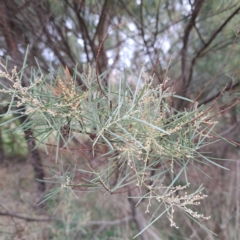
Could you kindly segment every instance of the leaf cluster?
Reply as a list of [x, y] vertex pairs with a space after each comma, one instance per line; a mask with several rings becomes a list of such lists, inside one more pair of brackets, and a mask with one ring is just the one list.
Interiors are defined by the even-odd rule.
[[[15, 131], [25, 131], [30, 129], [33, 138], [46, 147], [50, 136], [55, 139], [56, 155], [56, 162], [58, 162], [60, 149], [66, 148], [71, 151], [70, 144], [73, 139], [77, 137], [79, 133], [85, 135], [90, 143], [90, 157], [86, 155], [86, 161], [83, 167], [75, 168], [64, 173], [64, 176], [55, 176], [58, 180], [59, 188], [46, 196], [46, 200], [61, 191], [69, 190], [74, 193], [73, 189], [85, 187], [89, 190], [98, 190], [114, 194], [128, 191], [132, 188], [139, 188], [142, 192], [139, 202], [145, 199], [149, 199], [147, 209], [149, 213], [150, 202], [153, 198], [156, 202], [164, 203], [172, 226], [177, 226], [173, 220], [173, 209], [178, 208], [195, 218], [203, 217], [185, 206], [188, 205], [196, 205], [195, 201], [207, 197], [199, 195], [202, 187], [193, 194], [181, 196], [176, 192], [186, 187], [175, 187], [175, 183], [183, 176], [188, 187], [187, 168], [188, 164], [197, 165], [198, 162], [220, 166], [200, 151], [204, 146], [220, 140], [218, 136], [214, 134], [213, 129], [216, 123], [211, 121], [208, 112], [203, 107], [198, 108], [196, 103], [188, 99], [183, 100], [192, 102], [192, 107], [181, 112], [178, 111], [171, 106], [172, 98], [182, 98], [173, 93], [167, 86], [168, 78], [155, 89], [152, 85], [153, 78], [144, 71], [146, 67], [142, 66], [139, 76], [135, 77], [130, 70], [126, 70], [125, 74], [119, 75], [114, 88], [106, 87], [102, 83], [106, 73], [99, 76], [100, 81], [97, 80], [94, 70], [91, 66], [85, 67], [82, 73], [78, 72], [76, 68], [72, 77], [67, 67], [63, 73], [56, 76], [54, 81], [47, 76], [36, 74], [32, 77], [28, 86], [23, 87], [21, 80], [23, 69], [19, 73], [15, 67], [10, 75], [3, 63], [0, 75], [12, 83], [11, 87], [5, 87], [1, 91], [11, 95], [11, 100], [8, 104], [7, 115], [11, 113], [18, 116], [8, 121], [12, 121], [25, 115], [28, 119], [20, 127], [16, 126]], [[76, 171], [88, 174], [88, 178], [79, 183], [74, 183], [74, 175]], [[172, 175], [173, 179], [167, 187], [162, 186], [168, 173]], [[92, 160], [96, 158], [102, 159], [101, 164], [96, 166]], [[78, 86], [75, 78], [80, 78], [85, 86]], [[135, 80], [132, 87], [128, 80], [130, 74]], [[105, 151], [98, 151], [98, 146], [104, 146]], [[79, 148], [80, 152], [84, 153], [86, 149]], [[215, 138], [211, 143], [210, 138]]]

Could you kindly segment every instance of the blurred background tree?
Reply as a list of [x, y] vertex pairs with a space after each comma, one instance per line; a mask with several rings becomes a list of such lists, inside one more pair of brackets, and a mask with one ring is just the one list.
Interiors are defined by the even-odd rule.
[[[14, 0], [10, 1], [0, 0], [0, 55], [1, 59], [9, 58], [9, 69], [16, 65], [20, 69], [25, 56], [25, 50], [29, 45], [29, 52], [27, 60], [28, 67], [38, 65], [47, 73], [55, 74], [59, 65], [66, 66], [72, 71], [77, 63], [79, 70], [87, 63], [94, 65], [100, 45], [103, 41], [103, 46], [99, 54], [98, 69], [99, 73], [109, 70], [108, 79], [113, 79], [119, 71], [123, 71], [127, 65], [135, 72], [139, 72], [141, 65], [145, 62], [149, 73], [155, 75], [155, 85], [162, 83], [166, 76], [170, 78], [169, 86], [181, 96], [196, 99], [201, 104], [211, 105], [217, 98], [217, 103], [212, 107], [221, 121], [218, 128], [219, 134], [233, 142], [239, 143], [239, 125], [240, 117], [238, 101], [239, 95], [240, 72], [239, 57], [240, 50], [239, 39], [236, 35], [239, 30], [240, 4], [238, 0], [150, 0], [99, 0]], [[209, 212], [214, 218], [207, 223], [207, 227], [218, 234], [218, 239], [238, 239], [240, 226], [239, 215], [240, 210], [238, 182], [240, 177], [239, 150], [224, 142], [216, 144], [215, 148], [208, 149], [215, 157], [239, 159], [235, 162], [223, 162], [222, 164], [231, 169], [231, 173], [217, 169], [213, 179], [209, 180], [205, 175], [193, 172], [193, 177], [197, 185], [204, 181], [210, 200], [203, 208]], [[216, 239], [211, 233], [204, 233], [199, 229], [195, 228], [194, 221], [186, 220], [178, 231], [170, 229], [166, 223], [158, 223], [141, 239], [182, 239], [186, 237], [193, 239]], [[31, 154], [31, 163], [35, 172], [35, 178], [40, 179], [44, 178], [44, 167], [43, 156], [33, 139], [29, 140], [29, 132], [25, 132], [25, 137], [28, 143], [28, 149]], [[9, 149], [6, 143], [10, 138], [1, 132], [0, 145], [0, 154], [2, 163], [10, 164]], [[40, 199], [47, 186], [44, 182], [37, 182], [37, 187]], [[179, 110], [188, 107], [184, 101], [180, 100], [172, 104]], [[89, 228], [99, 226], [99, 234], [108, 234], [106, 226], [90, 224]], [[144, 216], [140, 216], [131, 210], [136, 222], [143, 221]], [[82, 239], [76, 230], [76, 235], [71, 239]], [[0, 110], [1, 114], [6, 111], [3, 104]], [[6, 101], [6, 96], [1, 95], [1, 102]], [[218, 98], [224, 86], [226, 86], [224, 93]], [[129, 239], [131, 235], [126, 235], [124, 239]], [[109, 29], [119, 26], [108, 33]], [[17, 149], [16, 155], [22, 153]], [[137, 224], [138, 230], [143, 226]], [[123, 227], [119, 222], [119, 229]], [[117, 218], [115, 214], [111, 219]], [[89, 203], [89, 209], [93, 206]], [[105, 237], [100, 239], [112, 239]]]

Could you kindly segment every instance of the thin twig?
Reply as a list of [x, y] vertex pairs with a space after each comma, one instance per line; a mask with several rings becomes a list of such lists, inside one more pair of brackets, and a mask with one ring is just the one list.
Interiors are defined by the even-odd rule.
[[231, 55], [237, 39], [240, 33], [240, 31], [238, 32], [237, 33], [233, 43], [232, 44], [230, 51], [224, 64], [223, 65], [212, 78], [202, 90], [198, 95], [194, 101], [193, 106], [199, 98], [206, 89], [216, 78], [219, 74], [225, 67], [226, 66]]
[[44, 219], [38, 218], [28, 217], [13, 213], [7, 212], [0, 212], [1, 217], [2, 216], [6, 216], [15, 218], [22, 219], [28, 222], [37, 221], [50, 221], [59, 220], [59, 219], [48, 217], [50, 218], [46, 218]]
[[[24, 220], [28, 222], [35, 221], [39, 221], [37, 222], [44, 221], [46, 222], [51, 221], [64, 221], [57, 218], [50, 217], [41, 219], [41, 218], [28, 217], [21, 215], [13, 213], [7, 212], [0, 212], [0, 215], [3, 216], [11, 217], [20, 219]], [[84, 223], [83, 222], [83, 226], [89, 227], [94, 226], [102, 226], [100, 225], [108, 226], [112, 226], [127, 222], [133, 219], [131, 216], [129, 216], [118, 220], [108, 221], [91, 221]]]
[[229, 110], [240, 102], [240, 98], [236, 99], [238, 100], [235, 100], [233, 104], [232, 104], [228, 107], [222, 110], [208, 118], [206, 121], [208, 121], [217, 115], [223, 113], [227, 112]]
[[[101, 49], [102, 49], [103, 44], [105, 41], [109, 33], [116, 28], [121, 27], [119, 26], [125, 25], [128, 23], [126, 22], [127, 23], [122, 23], [114, 26], [107, 32], [102, 41], [100, 44], [99, 49], [98, 47], [97, 55], [95, 60], [96, 66], [95, 71], [96, 69], [96, 76], [97, 82], [99, 86], [99, 88], [104, 97], [109, 100], [106, 94], [103, 90], [100, 83], [98, 75], [98, 61]], [[112, 102], [110, 99], [109, 103], [110, 101], [110, 108], [112, 108]]]

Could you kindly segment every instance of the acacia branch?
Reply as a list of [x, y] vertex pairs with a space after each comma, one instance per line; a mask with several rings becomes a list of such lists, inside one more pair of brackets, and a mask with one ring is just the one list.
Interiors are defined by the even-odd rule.
[[[201, 102], [200, 102], [198, 106], [200, 107], [200, 106], [208, 103], [219, 97], [221, 94], [221, 92], [219, 92], [215, 94], [209, 98], [206, 99]], [[230, 84], [226, 87], [225, 92], [230, 90], [230, 91], [240, 86], [240, 83], [238, 82], [234, 84], [232, 84], [234, 85]]]
[[236, 41], [240, 33], [240, 30], [236, 35], [236, 36], [233, 43], [232, 44], [230, 51], [227, 57], [227, 59], [223, 65], [217, 72], [210, 80], [207, 84], [201, 91], [196, 98], [194, 102], [195, 103], [206, 89], [215, 79], [219, 74], [225, 67], [227, 64], [228, 60], [230, 57], [234, 48]]
[[198, 15], [203, 3], [204, 3], [204, 0], [196, 0], [194, 4], [195, 6], [190, 20], [184, 31], [183, 42], [182, 53], [181, 58], [181, 62], [182, 74], [181, 79], [182, 79], [185, 86], [185, 88], [187, 84], [186, 79], [186, 60], [188, 44], [189, 38], [192, 28], [194, 28], [196, 19], [198, 16]]
[[202, 47], [197, 53], [193, 59], [192, 59], [190, 68], [189, 75], [187, 82], [187, 86], [189, 86], [189, 84], [192, 78], [193, 70], [195, 64], [197, 60], [202, 54], [209, 46], [215, 38], [223, 29], [227, 24], [240, 10], [240, 6], [222, 23], [222, 24], [213, 34], [207, 42]]
[[81, 7], [78, 11], [78, 5], [75, 1], [74, 4], [72, 8], [76, 15], [78, 22], [79, 27], [80, 29], [84, 44], [84, 48], [87, 58], [88, 62], [90, 62], [90, 59], [87, 47], [88, 44], [88, 42], [91, 49], [91, 53], [92, 53], [94, 58], [96, 57], [94, 41], [91, 38], [89, 34], [88, 28], [85, 21], [81, 15]]
[[59, 219], [48, 217], [50, 218], [46, 218], [44, 219], [40, 218], [28, 217], [13, 213], [7, 212], [0, 212], [0, 215], [3, 216], [11, 217], [20, 219], [24, 220], [28, 222], [38, 221], [39, 222], [44, 221], [44, 222], [48, 221], [52, 221], [57, 220]]
[[97, 55], [95, 60], [96, 66], [95, 70], [96, 74], [96, 77], [99, 88], [104, 97], [109, 100], [110, 108], [112, 108], [112, 101], [109, 99], [108, 98], [106, 94], [103, 90], [101, 86], [98, 74], [98, 64], [100, 53], [102, 49], [104, 42], [106, 39], [109, 33], [116, 28], [117, 28], [123, 25], [128, 24], [126, 23], [121, 23], [123, 24], [119, 24], [114, 26], [107, 32], [103, 38], [103, 40], [102, 40], [98, 49]]
[[[18, 214], [7, 212], [0, 212], [0, 215], [3, 216], [16, 218], [24, 220], [28, 222], [32, 222], [34, 221], [41, 222], [58, 221], [64, 221], [57, 218], [50, 217], [46, 218], [40, 218], [28, 217]], [[108, 226], [113, 226], [121, 224], [127, 222], [128, 222], [133, 219], [131, 218], [133, 217], [129, 216], [118, 220], [108, 221], [90, 221], [83, 224], [83, 226], [89, 227], [94, 226], [99, 226], [103, 225], [107, 227]]]

